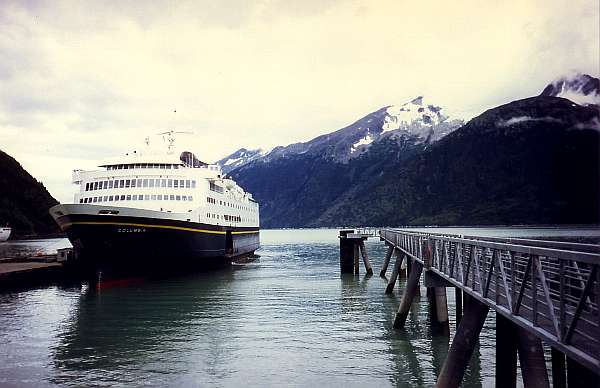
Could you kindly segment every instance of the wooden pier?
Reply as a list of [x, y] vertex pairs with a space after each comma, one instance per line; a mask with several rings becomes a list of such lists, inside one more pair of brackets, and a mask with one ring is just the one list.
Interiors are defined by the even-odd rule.
[[73, 251], [70, 247], [65, 249], [59, 249], [56, 254], [47, 254], [31, 256], [0, 258], [0, 290], [33, 286], [50, 282], [55, 280], [64, 274], [65, 263], [73, 257]]
[[516, 387], [518, 355], [525, 387], [548, 387], [549, 382], [542, 343], [550, 346], [552, 351], [552, 380], [555, 387], [600, 387], [600, 249], [599, 245], [525, 239], [508, 239], [423, 233], [399, 229], [383, 229], [378, 234], [388, 247], [380, 275], [384, 276], [393, 254], [397, 251], [394, 269], [385, 293], [392, 291], [400, 263], [406, 263], [410, 271], [394, 322], [394, 328], [403, 329], [422, 274], [428, 290], [430, 303], [434, 304], [433, 321], [443, 327], [448, 324], [448, 312], [446, 302], [446, 288], [453, 287], [457, 297], [457, 329], [444, 364], [437, 380], [437, 387], [456, 387], [460, 385], [481, 330], [490, 309], [496, 311], [496, 387]]
[[341, 273], [351, 273], [358, 274], [360, 266], [359, 262], [361, 254], [367, 274], [371, 275], [373, 272], [368, 256], [367, 250], [364, 242], [367, 238], [375, 236], [375, 231], [370, 231], [360, 230], [356, 231], [352, 230], [341, 230], [339, 235], [340, 243], [340, 267]]

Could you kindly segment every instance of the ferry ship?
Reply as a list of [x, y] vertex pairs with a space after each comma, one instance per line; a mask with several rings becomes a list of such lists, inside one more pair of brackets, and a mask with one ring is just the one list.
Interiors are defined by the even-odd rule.
[[11, 228], [9, 227], [0, 227], [0, 242], [2, 242], [7, 241], [10, 236], [11, 232]]
[[223, 175], [220, 166], [202, 162], [190, 151], [175, 152], [175, 131], [163, 134], [163, 143], [159, 148], [152, 147], [147, 137], [143, 149], [130, 152], [119, 158], [103, 163], [95, 170], [74, 170], [72, 180], [79, 188], [72, 204], [60, 204], [50, 208], [50, 213], [72, 243], [82, 261], [86, 263], [124, 265], [130, 264], [139, 265], [157, 263], [217, 264], [229, 263], [236, 257], [253, 254], [259, 247], [259, 204], [232, 179]]

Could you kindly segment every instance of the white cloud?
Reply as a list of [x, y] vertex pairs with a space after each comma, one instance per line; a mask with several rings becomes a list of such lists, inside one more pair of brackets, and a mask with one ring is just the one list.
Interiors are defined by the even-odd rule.
[[507, 120], [501, 120], [496, 123], [497, 126], [502, 127], [508, 127], [517, 124], [525, 122], [529, 122], [534, 121], [532, 122], [541, 121], [551, 123], [558, 123], [562, 122], [561, 120], [553, 117], [539, 117], [539, 118], [527, 116], [517, 116], [519, 117], [514, 117]]
[[267, 147], [301, 141], [341, 127], [382, 106], [403, 103], [422, 93], [437, 103], [469, 117], [501, 103], [539, 93], [548, 81], [573, 68], [598, 75], [598, 5], [587, 1], [512, 1], [483, 4], [479, 1], [452, 2], [344, 1], [226, 1], [219, 2], [163, 1], [147, 6], [138, 2], [6, 2], [0, 10], [0, 148], [17, 158], [33, 175], [44, 181], [58, 200], [69, 201], [69, 170], [91, 164], [110, 153], [121, 153], [140, 144], [146, 135], [173, 128], [196, 131], [196, 135], [187, 141], [204, 160], [215, 160], [242, 146], [249, 148]]

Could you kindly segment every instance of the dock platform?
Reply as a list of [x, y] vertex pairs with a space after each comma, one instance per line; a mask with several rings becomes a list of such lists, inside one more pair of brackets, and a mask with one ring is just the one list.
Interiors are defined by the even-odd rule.
[[27, 257], [16, 257], [0, 258], [0, 290], [8, 289], [18, 287], [29, 287], [54, 281], [60, 277], [63, 273], [67, 257], [70, 257], [70, 249], [62, 249], [56, 254], [50, 254]]
[[[600, 386], [600, 245], [529, 239], [514, 239], [427, 233], [406, 229], [387, 229], [380, 230], [380, 239], [393, 251], [399, 252], [396, 262], [406, 261], [411, 269], [394, 322], [394, 328], [403, 329], [422, 274], [435, 311], [434, 320], [448, 324], [446, 288], [454, 288], [457, 296], [457, 330], [437, 381], [437, 387], [456, 387], [460, 385], [488, 312], [495, 311], [497, 321], [496, 386], [516, 387], [517, 354], [520, 360], [524, 386], [549, 387], [549, 379], [547, 374], [542, 341], [552, 349], [552, 370], [554, 386], [596, 386]], [[462, 311], [462, 300], [465, 305], [464, 315]], [[391, 254], [387, 254], [385, 268]]]

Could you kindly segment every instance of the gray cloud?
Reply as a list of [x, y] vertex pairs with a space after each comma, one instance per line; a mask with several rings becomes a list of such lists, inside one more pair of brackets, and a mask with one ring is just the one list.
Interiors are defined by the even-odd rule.
[[0, 146], [18, 159], [62, 200], [68, 200], [70, 169], [89, 166], [102, 155], [119, 154], [141, 143], [146, 135], [172, 128], [194, 130], [197, 134], [186, 142], [206, 160], [215, 160], [239, 147], [267, 147], [301, 141], [341, 127], [382, 106], [401, 103], [421, 94], [467, 118], [493, 106], [539, 93], [550, 80], [572, 69], [598, 75], [598, 5], [588, 1], [549, 1], [465, 2], [333, 1], [167, 1], [75, 2], [61, 1], [5, 1], [0, 9]]

